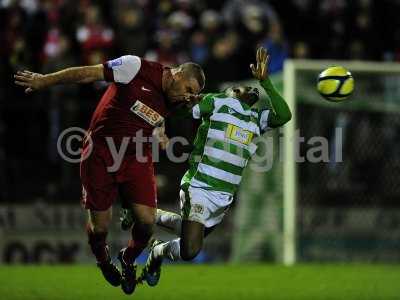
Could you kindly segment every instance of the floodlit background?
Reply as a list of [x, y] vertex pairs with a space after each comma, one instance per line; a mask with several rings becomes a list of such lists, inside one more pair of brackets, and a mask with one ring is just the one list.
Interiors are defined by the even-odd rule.
[[[61, 86], [27, 96], [13, 84], [13, 73], [22, 69], [45, 73], [76, 65], [95, 64], [126, 54], [133, 54], [171, 66], [190, 60], [202, 65], [206, 74], [206, 92], [213, 92], [233, 82], [250, 80], [249, 64], [253, 62], [257, 45], [267, 47], [271, 56], [270, 75], [281, 92], [295, 82], [296, 122], [294, 126], [306, 140], [298, 146], [298, 153], [305, 157], [314, 145], [306, 142], [316, 136], [325, 137], [330, 143], [328, 161], [297, 163], [289, 175], [284, 170], [284, 151], [283, 132], [278, 130], [268, 135], [273, 138], [274, 149], [260, 149], [274, 154], [274, 166], [269, 173], [246, 172], [242, 188], [228, 216], [218, 230], [207, 238], [204, 250], [194, 262], [214, 265], [166, 267], [158, 289], [139, 288], [142, 297], [166, 299], [184, 297], [246, 298], [297, 299], [394, 299], [399, 296], [400, 260], [400, 68], [396, 69], [400, 58], [400, 1], [396, 0], [224, 0], [118, 0], [112, 1], [20, 0], [0, 0], [0, 293], [9, 293], [11, 299], [47, 299], [57, 295], [64, 299], [97, 297], [97, 293], [81, 294], [79, 289], [99, 288], [105, 297], [121, 297], [119, 291], [112, 292], [93, 265], [94, 260], [89, 251], [84, 230], [86, 216], [79, 203], [80, 194], [79, 165], [65, 162], [58, 154], [56, 145], [59, 134], [68, 127], [86, 127], [107, 83]], [[315, 91], [316, 76], [327, 65], [315, 59], [357, 67], [353, 72], [357, 89], [350, 100], [338, 105], [325, 102]], [[187, 163], [170, 163], [164, 154], [156, 165], [159, 207], [177, 211], [179, 183]], [[285, 204], [284, 199], [289, 178], [295, 179], [295, 213], [291, 221], [295, 229], [294, 236], [284, 237]], [[192, 120], [168, 120], [167, 127], [169, 136], [183, 136], [191, 140], [194, 136]], [[119, 230], [117, 201], [110, 241], [114, 253], [126, 244], [130, 235]], [[284, 250], [294, 245], [294, 261], [303, 265], [286, 268], [263, 263], [281, 263], [285, 261]], [[284, 62], [297, 58], [295, 80], [288, 82], [283, 76]], [[344, 162], [333, 162], [337, 156], [338, 127], [340, 131]], [[52, 268], [32, 266], [24, 268], [15, 264], [61, 264], [69, 264]], [[55, 288], [37, 289], [48, 282]], [[182, 154], [186, 149], [177, 147], [176, 154]], [[165, 239], [171, 237], [160, 231], [159, 236]], [[230, 261], [241, 267], [226, 267]], [[386, 64], [370, 65], [366, 60]], [[305, 68], [308, 61], [314, 64], [312, 68]], [[67, 285], [64, 291], [60, 286], [60, 281]], [[145, 262], [146, 252], [138, 261]], [[32, 284], [25, 285], [25, 275]]]

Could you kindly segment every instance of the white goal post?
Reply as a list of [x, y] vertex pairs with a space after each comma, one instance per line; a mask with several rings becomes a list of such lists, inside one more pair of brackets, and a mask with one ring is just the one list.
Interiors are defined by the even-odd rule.
[[[295, 160], [296, 148], [297, 146], [294, 140], [297, 126], [296, 122], [297, 118], [296, 107], [296, 90], [298, 86], [296, 79], [300, 71], [315, 71], [316, 75], [328, 66], [337, 65], [343, 66], [353, 73], [377, 73], [389, 75], [393, 74], [400, 75], [400, 64], [390, 63], [350, 61], [305, 60], [287, 60], [284, 65], [283, 80], [283, 93], [285, 98], [293, 113], [293, 117], [291, 121], [284, 126], [283, 172], [283, 253], [282, 258], [284, 265], [293, 265], [296, 261], [297, 246], [296, 229], [297, 224], [296, 220], [297, 212], [296, 208], [298, 191], [297, 166]], [[355, 75], [355, 87], [357, 90], [357, 79]]]

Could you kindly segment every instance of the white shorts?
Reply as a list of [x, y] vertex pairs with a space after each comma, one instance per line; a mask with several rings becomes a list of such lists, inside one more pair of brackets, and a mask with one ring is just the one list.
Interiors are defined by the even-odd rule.
[[182, 189], [180, 191], [180, 202], [182, 218], [184, 220], [194, 221], [202, 224], [208, 228], [216, 225], [220, 223], [233, 200], [233, 195], [228, 193], [210, 190], [189, 186], [188, 190]]

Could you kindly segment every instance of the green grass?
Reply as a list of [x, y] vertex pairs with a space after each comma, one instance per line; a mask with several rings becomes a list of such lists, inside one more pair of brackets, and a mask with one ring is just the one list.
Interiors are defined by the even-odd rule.
[[[243, 299], [282, 299], [327, 300], [331, 299], [340, 300], [355, 300], [400, 299], [400, 265], [301, 265], [293, 267], [287, 267], [271, 265], [212, 265], [208, 266], [178, 265], [164, 267], [161, 281], [157, 287], [151, 288], [146, 285], [140, 285], [132, 297], [139, 299], [175, 300], [220, 299], [238, 300]], [[108, 300], [127, 299], [120, 289], [112, 287], [105, 282], [96, 268], [88, 266], [52, 266], [6, 267], [2, 266], [0, 270], [0, 299], [9, 300], [29, 300], [66, 299], [71, 300], [86, 299], [104, 299]]]

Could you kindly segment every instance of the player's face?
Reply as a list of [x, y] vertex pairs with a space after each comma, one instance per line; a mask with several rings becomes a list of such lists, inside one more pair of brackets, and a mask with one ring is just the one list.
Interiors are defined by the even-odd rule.
[[258, 101], [259, 97], [259, 93], [258, 89], [253, 87], [247, 86], [236, 86], [228, 88], [226, 92], [228, 96], [242, 100], [251, 105], [255, 104]]
[[196, 79], [183, 77], [181, 73], [175, 75], [172, 83], [167, 93], [170, 100], [172, 103], [187, 101], [188, 97], [191, 95], [196, 95], [200, 93], [201, 89]]

